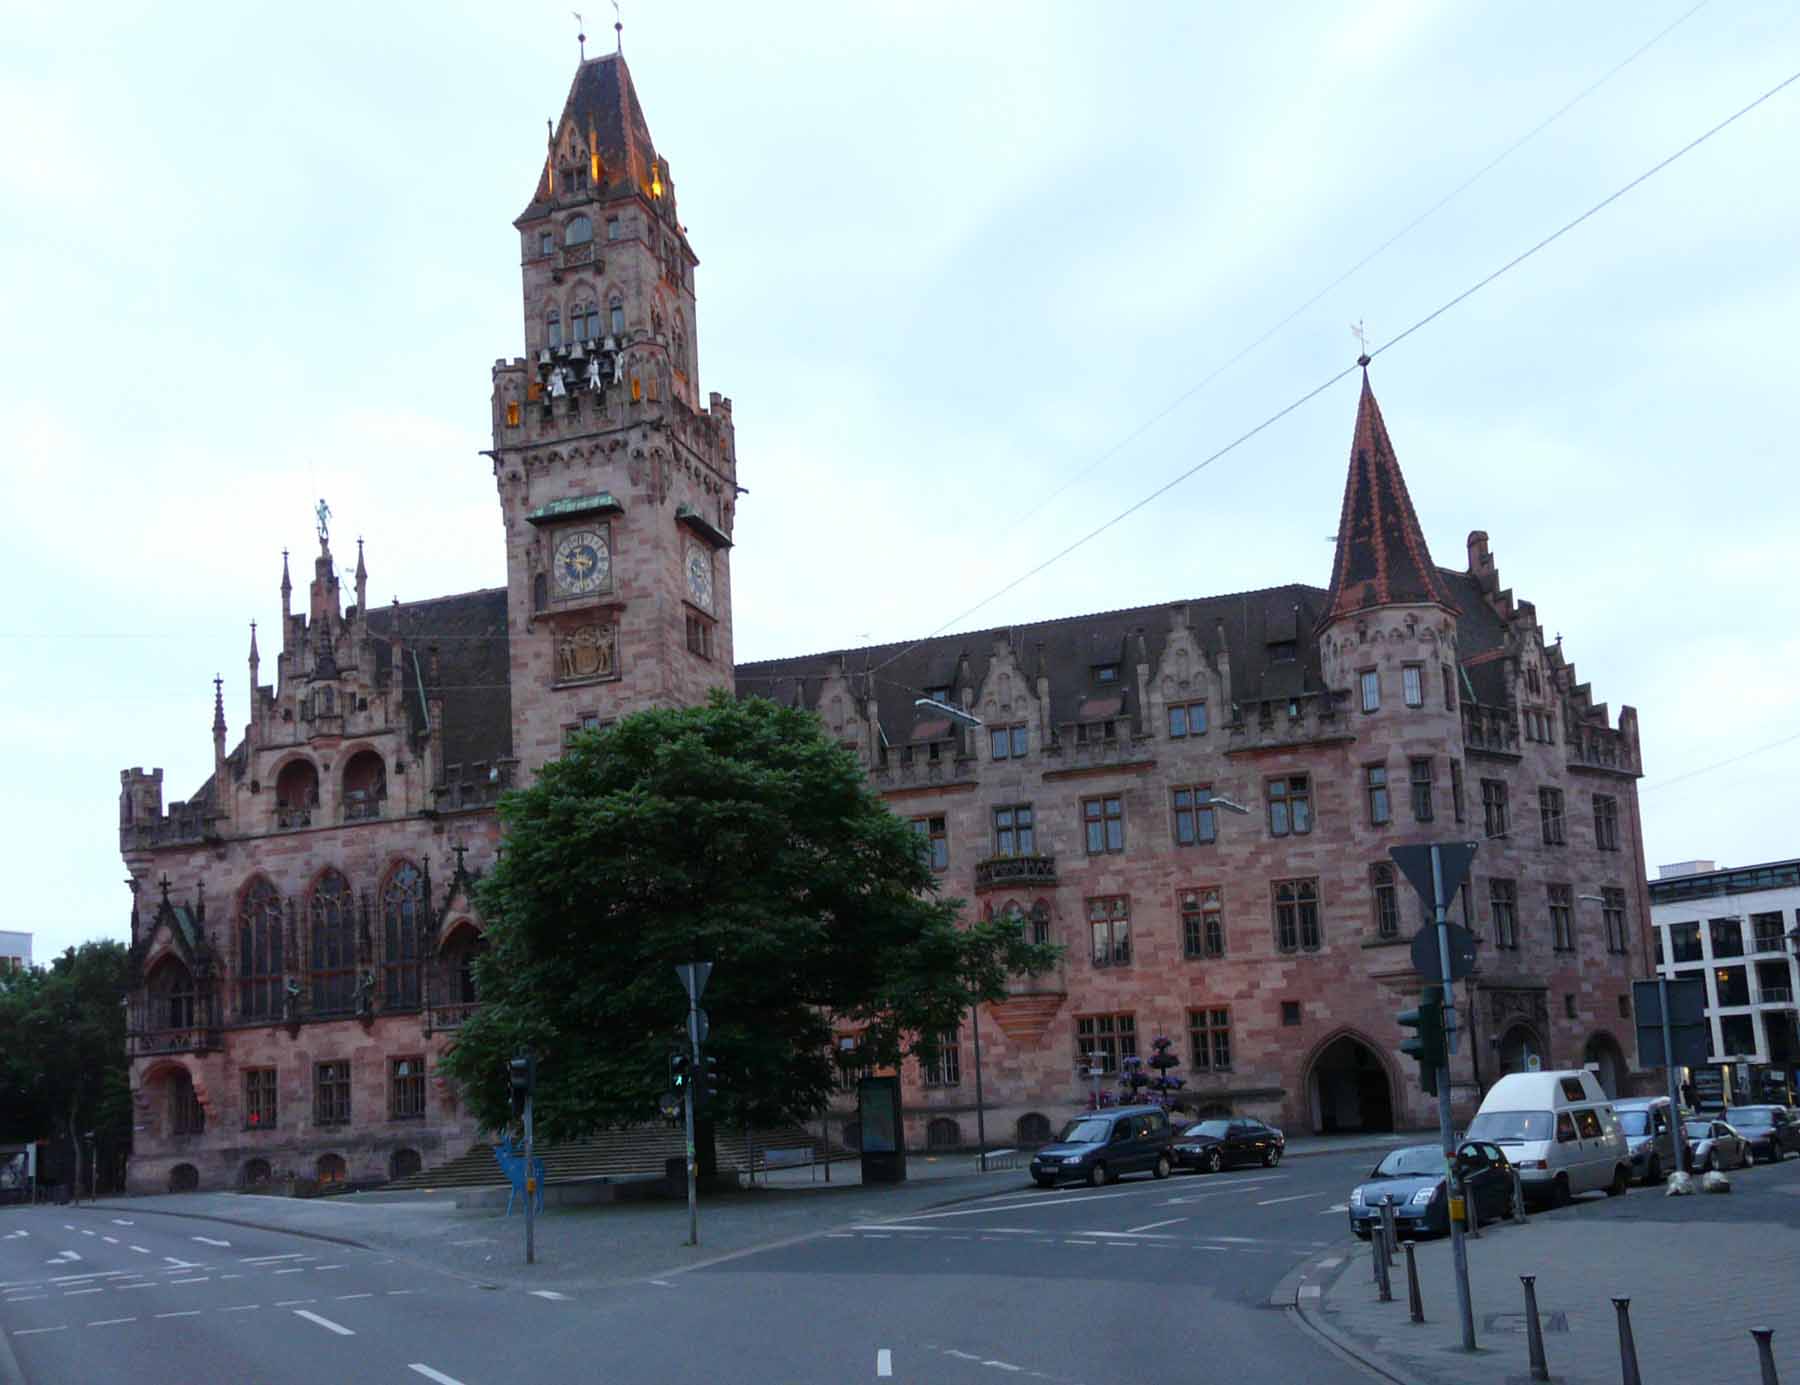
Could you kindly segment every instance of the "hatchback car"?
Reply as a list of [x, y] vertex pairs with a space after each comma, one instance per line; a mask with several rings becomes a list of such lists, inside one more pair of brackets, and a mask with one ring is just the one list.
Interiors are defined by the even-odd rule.
[[1697, 1172], [1707, 1172], [1741, 1167], [1749, 1161], [1749, 1142], [1724, 1120], [1696, 1118], [1684, 1121], [1684, 1131], [1690, 1146], [1693, 1170]]
[[1282, 1131], [1253, 1118], [1222, 1118], [1203, 1121], [1184, 1130], [1174, 1143], [1173, 1150], [1176, 1167], [1214, 1173], [1224, 1168], [1247, 1164], [1275, 1167], [1285, 1152], [1285, 1137]]
[[1037, 1186], [1049, 1188], [1070, 1180], [1084, 1180], [1098, 1187], [1128, 1173], [1149, 1172], [1158, 1179], [1168, 1177], [1173, 1167], [1170, 1147], [1171, 1129], [1166, 1112], [1160, 1106], [1134, 1106], [1094, 1112], [1070, 1120], [1056, 1141], [1039, 1149], [1030, 1162], [1030, 1173]]
[[[1377, 1164], [1369, 1179], [1352, 1190], [1348, 1204], [1349, 1225], [1356, 1236], [1368, 1240], [1380, 1218], [1383, 1201], [1392, 1199], [1397, 1233], [1408, 1237], [1449, 1233], [1449, 1204], [1446, 1175], [1446, 1156], [1438, 1145], [1415, 1145], [1391, 1151]], [[1474, 1215], [1483, 1223], [1513, 1214], [1513, 1173], [1506, 1155], [1496, 1144], [1472, 1140], [1460, 1146], [1455, 1157], [1466, 1200], [1472, 1202]]]
[[1786, 1107], [1769, 1105], [1727, 1107], [1723, 1118], [1748, 1141], [1751, 1159], [1778, 1163], [1790, 1152], [1800, 1152], [1800, 1126], [1791, 1121]]

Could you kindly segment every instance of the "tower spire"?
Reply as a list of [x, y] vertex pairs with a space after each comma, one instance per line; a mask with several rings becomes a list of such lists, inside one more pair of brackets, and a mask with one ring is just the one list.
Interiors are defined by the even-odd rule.
[[282, 551], [282, 577], [280, 589], [282, 598], [284, 623], [290, 616], [292, 586], [289, 568], [289, 552], [285, 547]]
[[366, 616], [367, 607], [366, 599], [367, 572], [365, 567], [363, 548], [364, 542], [360, 535], [357, 541], [358, 555], [355, 576], [356, 603], [359, 616]]
[[1320, 627], [1365, 610], [1388, 605], [1434, 605], [1454, 614], [1459, 612], [1431, 558], [1383, 419], [1367, 377], [1367, 355], [1362, 356], [1364, 372], [1338, 532], [1332, 576]]

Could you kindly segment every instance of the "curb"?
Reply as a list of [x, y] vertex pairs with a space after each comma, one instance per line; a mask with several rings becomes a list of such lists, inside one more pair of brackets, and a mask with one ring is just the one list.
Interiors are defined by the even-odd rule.
[[0, 1385], [27, 1385], [26, 1378], [10, 1344], [9, 1335], [6, 1331], [0, 1329]]
[[370, 1245], [352, 1238], [268, 1223], [214, 1214], [172, 1209], [150, 1208], [135, 1204], [95, 1202], [83, 1206], [104, 1210], [126, 1210], [139, 1213], [183, 1218], [264, 1231], [344, 1246], [356, 1249], [391, 1253], [380, 1247]]
[[[1345, 1272], [1362, 1242], [1348, 1239], [1306, 1261], [1283, 1279], [1270, 1296], [1269, 1305], [1290, 1313], [1295, 1323], [1318, 1338], [1326, 1347], [1356, 1366], [1391, 1385], [1424, 1385], [1415, 1377], [1399, 1373], [1386, 1362], [1373, 1358], [1327, 1321], [1321, 1308], [1328, 1275], [1333, 1282]], [[1326, 1267], [1321, 1262], [1338, 1259], [1338, 1264]]]

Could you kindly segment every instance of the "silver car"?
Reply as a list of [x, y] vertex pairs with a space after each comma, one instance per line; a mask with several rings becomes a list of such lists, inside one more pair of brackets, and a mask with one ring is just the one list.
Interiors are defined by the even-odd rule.
[[1749, 1144], [1732, 1126], [1720, 1119], [1697, 1118], [1684, 1121], [1684, 1132], [1690, 1145], [1694, 1172], [1706, 1172], [1743, 1167], [1748, 1161]]

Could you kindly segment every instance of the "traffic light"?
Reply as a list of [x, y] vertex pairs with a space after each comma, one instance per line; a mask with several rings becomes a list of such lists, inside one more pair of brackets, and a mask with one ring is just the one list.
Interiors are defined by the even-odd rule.
[[529, 1054], [522, 1054], [509, 1059], [508, 1066], [512, 1112], [515, 1119], [523, 1118], [527, 1101], [532, 1094], [535, 1086], [535, 1057]]
[[685, 1052], [671, 1051], [668, 1058], [670, 1088], [677, 1097], [683, 1096], [688, 1088], [692, 1072], [690, 1056]]
[[717, 1059], [711, 1055], [702, 1055], [695, 1076], [695, 1099], [696, 1111], [708, 1107], [718, 1094], [717, 1077]]
[[1399, 1013], [1397, 1020], [1402, 1029], [1411, 1029], [1417, 1032], [1401, 1041], [1400, 1052], [1417, 1060], [1420, 1066], [1420, 1084], [1425, 1094], [1434, 1096], [1438, 1093], [1437, 1078], [1439, 1069], [1447, 1066], [1447, 1054], [1443, 1021], [1443, 1001], [1441, 987], [1433, 985], [1422, 988], [1417, 1008]]

